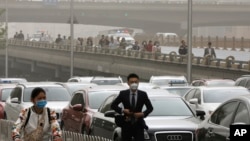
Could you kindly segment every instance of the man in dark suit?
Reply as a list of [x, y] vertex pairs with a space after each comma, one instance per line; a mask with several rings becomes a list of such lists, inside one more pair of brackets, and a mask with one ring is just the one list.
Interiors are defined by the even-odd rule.
[[210, 58], [214, 58], [215, 60], [216, 56], [214, 48], [211, 47], [212, 43], [210, 42], [208, 42], [208, 46], [209, 47], [205, 48], [204, 52], [204, 56], [205, 58], [208, 54], [209, 55], [212, 57]]
[[[118, 96], [113, 102], [110, 107], [120, 114], [124, 115], [123, 121], [124, 120], [123, 124], [121, 125], [122, 131], [122, 141], [131, 141], [132, 137], [133, 137], [135, 141], [144, 141], [144, 129], [147, 129], [147, 126], [144, 120], [144, 118], [148, 116], [153, 110], [153, 107], [148, 97], [146, 92], [139, 90], [138, 89], [139, 79], [138, 75], [131, 73], [133, 74], [129, 74], [127, 78], [127, 82], [130, 87], [130, 89], [121, 91], [120, 92]], [[119, 107], [120, 102], [121, 103], [123, 104], [123, 108]], [[142, 109], [145, 104], [146, 108], [143, 112]]]

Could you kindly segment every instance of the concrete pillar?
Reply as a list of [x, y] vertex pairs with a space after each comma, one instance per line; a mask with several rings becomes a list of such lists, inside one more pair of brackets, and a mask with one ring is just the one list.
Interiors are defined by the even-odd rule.
[[235, 51], [236, 50], [235, 47], [235, 40], [236, 42], [235, 37], [233, 37], [232, 40], [233, 44], [232, 42], [232, 50]]
[[241, 37], [241, 51], [245, 51], [244, 46], [244, 37]]
[[226, 50], [227, 50], [227, 46], [226, 41], [227, 43], [227, 38], [228, 37], [224, 36], [224, 45], [223, 49]]
[[55, 78], [58, 78], [60, 74], [60, 67], [58, 65], [55, 69]]

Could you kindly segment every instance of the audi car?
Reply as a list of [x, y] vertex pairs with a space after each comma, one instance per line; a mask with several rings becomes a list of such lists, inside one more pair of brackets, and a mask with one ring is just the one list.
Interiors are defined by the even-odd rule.
[[[145, 141], [179, 141], [183, 140], [188, 141], [195, 141], [195, 132], [197, 128], [199, 123], [203, 120], [205, 113], [204, 111], [194, 111], [185, 100], [181, 97], [177, 95], [173, 95], [164, 90], [160, 89], [147, 89], [146, 91], [148, 94], [154, 108], [153, 112], [149, 114], [149, 116], [145, 118], [146, 123], [148, 127], [148, 130], [144, 130], [144, 135]], [[112, 95], [106, 99], [102, 104], [96, 113], [93, 115], [91, 129], [91, 135], [98, 136], [117, 141], [121, 141], [121, 128], [116, 126], [113, 116], [114, 117], [116, 113], [110, 107], [112, 102], [116, 97], [118, 95]]]

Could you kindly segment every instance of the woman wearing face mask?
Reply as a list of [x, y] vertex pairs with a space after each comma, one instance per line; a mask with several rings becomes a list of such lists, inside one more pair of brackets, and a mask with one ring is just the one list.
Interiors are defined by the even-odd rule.
[[[115, 99], [111, 105], [111, 108], [115, 110], [116, 112], [120, 114], [124, 114], [124, 118], [121, 119], [124, 120], [118, 123], [121, 125], [116, 125], [121, 127], [122, 129], [122, 141], [130, 141], [133, 136], [135, 141], [144, 141], [144, 129], [148, 128], [146, 124], [145, 123], [144, 119], [148, 114], [152, 112], [153, 108], [153, 107], [148, 97], [146, 92], [139, 90], [138, 89], [139, 79], [138, 75], [137, 75], [133, 73], [127, 76], [127, 82], [130, 87], [130, 89], [121, 91], [120, 92], [116, 99]], [[120, 102], [122, 104], [124, 108], [123, 109], [119, 106]], [[147, 107], [146, 108], [143, 112], [142, 110], [143, 106]]]
[[23, 109], [20, 114], [19, 117], [13, 126], [12, 131], [12, 137], [13, 141], [50, 141], [52, 135], [52, 141], [62, 141], [61, 134], [61, 130], [58, 122], [56, 118], [56, 112], [49, 108], [45, 107], [47, 103], [46, 98], [46, 92], [41, 88], [37, 87], [32, 91], [31, 96], [31, 101], [34, 105], [26, 109]]

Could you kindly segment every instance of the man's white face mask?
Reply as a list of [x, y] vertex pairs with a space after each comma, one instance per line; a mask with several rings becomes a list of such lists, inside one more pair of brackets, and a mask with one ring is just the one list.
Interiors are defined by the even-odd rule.
[[138, 84], [137, 83], [133, 83], [130, 85], [130, 89], [133, 90], [137, 90], [138, 86]]

